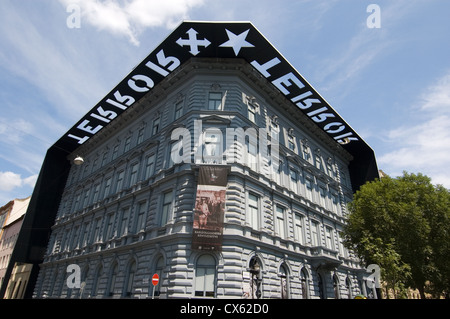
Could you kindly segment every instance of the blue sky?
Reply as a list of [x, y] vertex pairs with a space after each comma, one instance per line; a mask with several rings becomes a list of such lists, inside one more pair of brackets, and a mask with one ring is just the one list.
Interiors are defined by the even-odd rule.
[[[251, 21], [300, 73], [366, 141], [375, 151], [379, 168], [392, 176], [401, 175], [403, 170], [427, 174], [435, 182], [450, 188], [450, 104], [450, 2], [446, 0], [387, 1], [341, 0], [304, 0], [300, 1], [246, 0], [115, 0], [104, 1], [82, 0], [0, 0], [0, 205], [6, 204], [9, 200], [30, 195], [47, 150], [158, 45], [183, 20], [232, 21]], [[366, 12], [369, 4], [377, 4], [380, 10], [380, 28], [368, 28], [367, 20], [373, 12]], [[71, 18], [73, 5], [80, 10], [79, 28], [70, 28], [67, 22]]]

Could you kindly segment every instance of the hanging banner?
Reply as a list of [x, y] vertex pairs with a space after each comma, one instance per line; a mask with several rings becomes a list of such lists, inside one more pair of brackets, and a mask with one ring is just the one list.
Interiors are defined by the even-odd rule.
[[225, 195], [226, 191], [228, 167], [212, 166], [201, 166], [199, 170], [199, 175], [194, 212], [193, 230], [192, 245], [192, 249], [203, 250], [209, 250], [220, 251], [222, 247], [223, 223], [225, 207]]

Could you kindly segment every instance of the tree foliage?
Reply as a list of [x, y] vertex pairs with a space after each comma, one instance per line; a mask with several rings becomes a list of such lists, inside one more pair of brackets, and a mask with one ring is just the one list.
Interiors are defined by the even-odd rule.
[[450, 192], [442, 186], [433, 186], [430, 178], [421, 174], [409, 174], [404, 172], [403, 176], [395, 178], [387, 177], [363, 185], [360, 190], [356, 192], [354, 199], [348, 206], [349, 210], [348, 223], [344, 229], [345, 245], [356, 252], [361, 259], [368, 264], [374, 263], [380, 265], [382, 278], [389, 287], [402, 294], [406, 287], [417, 288], [424, 299], [426, 291], [436, 297], [443, 294], [448, 295], [450, 291], [450, 269], [449, 265], [450, 247]]

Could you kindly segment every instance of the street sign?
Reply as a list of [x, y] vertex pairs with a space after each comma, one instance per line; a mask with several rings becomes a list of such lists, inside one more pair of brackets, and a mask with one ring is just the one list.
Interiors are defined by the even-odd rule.
[[152, 283], [154, 287], [152, 293], [152, 299], [154, 299], [155, 291], [157, 284], [158, 286], [159, 280], [159, 276], [156, 272], [152, 277]]
[[153, 286], [154, 286], [158, 285], [159, 281], [159, 275], [155, 273], [152, 277], [152, 282]]

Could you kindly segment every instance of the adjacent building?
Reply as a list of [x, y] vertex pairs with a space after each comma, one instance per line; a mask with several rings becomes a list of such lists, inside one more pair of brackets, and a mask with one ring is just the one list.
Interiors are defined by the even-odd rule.
[[[14, 277], [9, 280], [5, 280], [6, 269], [10, 263], [11, 256], [16, 246], [17, 239], [20, 231], [25, 213], [26, 213], [30, 198], [30, 197], [23, 199], [15, 199], [0, 208], [0, 227], [1, 225], [0, 234], [0, 286], [7, 288], [7, 294], [5, 297], [9, 299], [13, 299], [22, 298], [28, 281], [27, 274], [26, 272], [21, 276]], [[23, 270], [19, 272], [23, 273]]]
[[[364, 291], [364, 272], [354, 255], [343, 246], [340, 233], [346, 221], [346, 204], [361, 184], [378, 176], [373, 151], [250, 23], [184, 22], [115, 88], [48, 151], [27, 215], [42, 217], [29, 219], [30, 231], [21, 238], [27, 253], [14, 256], [16, 262], [32, 262], [33, 291], [28, 291], [28, 296], [40, 298], [352, 298]], [[159, 284], [154, 286], [151, 279], [154, 274], [159, 274]], [[49, 236], [44, 240], [43, 228]]]

